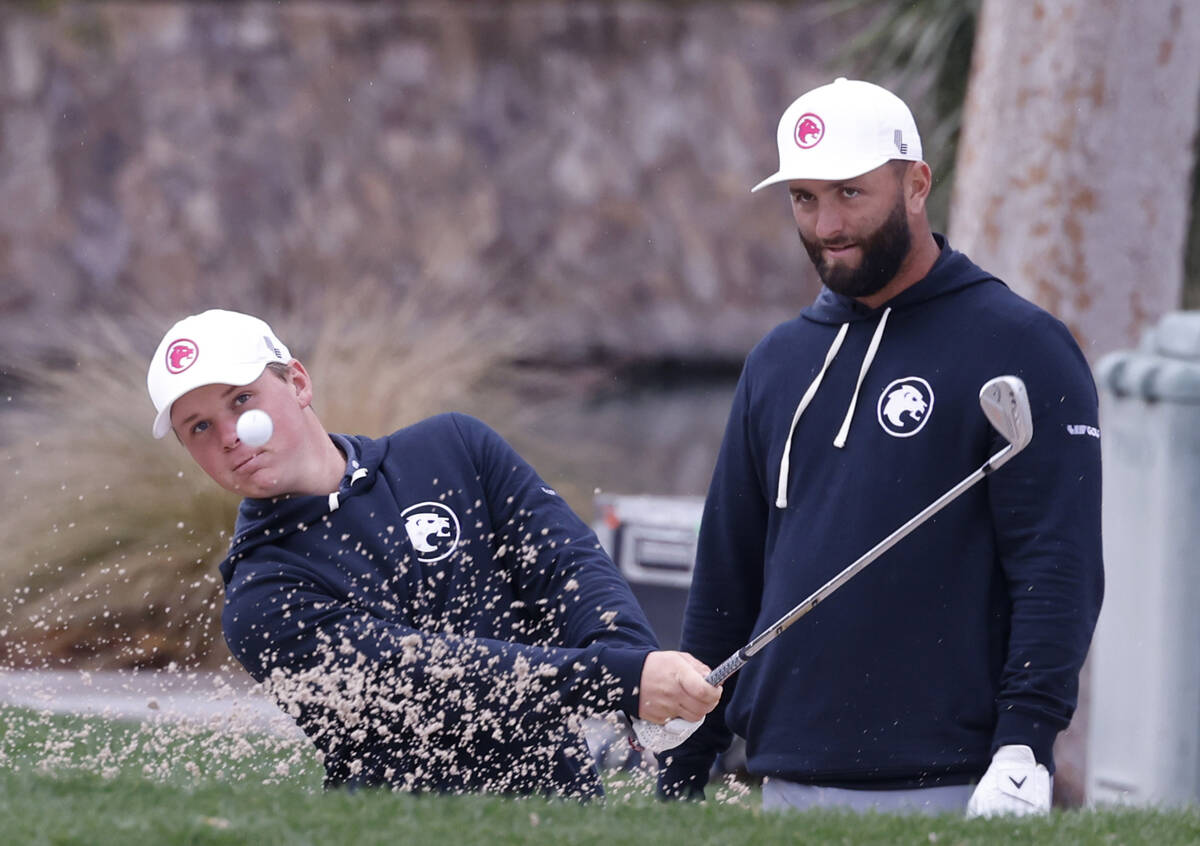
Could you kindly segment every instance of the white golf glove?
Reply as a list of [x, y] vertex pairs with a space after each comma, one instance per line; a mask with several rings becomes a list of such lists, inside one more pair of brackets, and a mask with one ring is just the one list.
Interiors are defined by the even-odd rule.
[[987, 817], [1004, 814], [1024, 815], [1049, 813], [1051, 802], [1051, 784], [1049, 774], [1045, 766], [1038, 764], [1030, 747], [1023, 745], [1005, 745], [997, 750], [988, 769], [976, 787], [967, 805], [966, 817]]
[[637, 742], [644, 749], [657, 754], [676, 747], [689, 737], [702, 724], [703, 720], [692, 722], [679, 718], [673, 718], [663, 725], [632, 717], [631, 722]]

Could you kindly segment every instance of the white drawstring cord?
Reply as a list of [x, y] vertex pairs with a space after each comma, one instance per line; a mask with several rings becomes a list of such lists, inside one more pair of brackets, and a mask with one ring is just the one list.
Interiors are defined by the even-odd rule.
[[839, 431], [833, 443], [836, 448], [843, 448], [846, 442], [851, 421], [862, 384], [879, 347], [891, 308], [885, 310], [873, 335], [861, 366], [856, 386], [846, 415]]
[[824, 375], [837, 353], [848, 331], [849, 323], [843, 323], [827, 353], [821, 369], [806, 391], [796, 409], [788, 433], [780, 463], [780, 470], [777, 491], [776, 506], [781, 509], [787, 507], [787, 490], [792, 436], [802, 414], [809, 404], [819, 387]]
[[[338, 490], [329, 494], [328, 498], [329, 512], [337, 511], [340, 505]], [[361, 479], [369, 475], [369, 471], [365, 468], [361, 467], [354, 471], [350, 478], [350, 485], [354, 484]]]

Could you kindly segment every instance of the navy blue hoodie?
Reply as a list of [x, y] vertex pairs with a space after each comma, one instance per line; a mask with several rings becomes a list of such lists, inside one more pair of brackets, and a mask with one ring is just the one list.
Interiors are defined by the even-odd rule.
[[619, 708], [637, 714], [637, 688], [645, 656], [658, 644], [630, 589], [588, 528], [498, 434], [472, 417], [452, 413], [429, 419], [382, 439], [331, 435], [348, 458], [346, 474], [336, 494], [242, 501], [230, 554], [220, 567], [227, 587], [222, 626], [231, 652], [298, 722], [322, 753], [328, 784], [385, 785], [415, 790], [595, 795], [600, 782], [578, 732], [578, 717]]
[[1025, 380], [1033, 413], [1033, 440], [1024, 451], [920, 527], [774, 641], [726, 684], [722, 702], [698, 732], [674, 753], [659, 783], [666, 791], [702, 787], [715, 754], [728, 745], [731, 729], [746, 739], [749, 772], [806, 783], [869, 788], [966, 783], [981, 775], [998, 745], [1027, 743], [1053, 772], [1052, 744], [1075, 710], [1078, 676], [1100, 607], [1103, 587], [1100, 524], [1101, 476], [1097, 397], [1088, 365], [1065, 326], [954, 251], [938, 235], [941, 253], [928, 276], [875, 311], [826, 289], [798, 318], [777, 327], [750, 352], [743, 369], [704, 511], [696, 569], [688, 601], [681, 647], [714, 667], [1001, 449], [1005, 443], [983, 416], [977, 396], [984, 382], [1007, 373]]

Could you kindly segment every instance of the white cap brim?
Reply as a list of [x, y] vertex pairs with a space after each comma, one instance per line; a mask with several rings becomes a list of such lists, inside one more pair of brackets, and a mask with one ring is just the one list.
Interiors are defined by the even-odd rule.
[[261, 376], [268, 362], [257, 361], [243, 365], [239, 368], [228, 369], [221, 374], [221, 378], [201, 378], [194, 382], [183, 383], [176, 394], [172, 396], [155, 418], [152, 429], [153, 436], [158, 440], [164, 437], [172, 430], [171, 413], [174, 402], [184, 395], [197, 388], [215, 384], [227, 384], [237, 386], [249, 385]]
[[880, 157], [872, 160], [837, 166], [823, 165], [819, 172], [807, 171], [797, 171], [785, 172], [781, 170], [763, 180], [751, 189], [751, 194], [765, 187], [782, 182], [805, 179], [828, 181], [842, 181], [856, 178], [882, 166], [896, 158]]

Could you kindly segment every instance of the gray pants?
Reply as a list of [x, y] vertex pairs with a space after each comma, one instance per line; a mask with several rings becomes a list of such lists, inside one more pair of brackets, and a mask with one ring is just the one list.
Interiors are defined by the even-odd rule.
[[967, 803], [974, 789], [974, 785], [957, 785], [895, 790], [858, 790], [802, 784], [774, 778], [766, 778], [763, 784], [763, 809], [772, 811], [803, 810], [814, 808], [840, 808], [858, 811], [868, 811], [936, 814], [965, 812]]

